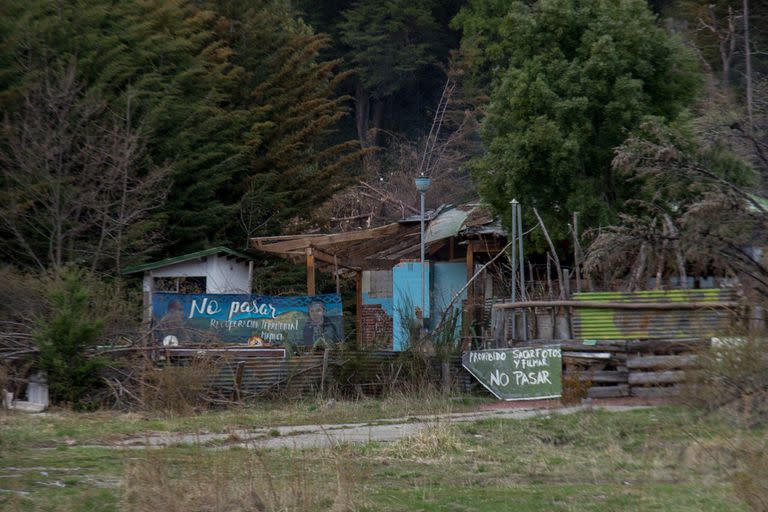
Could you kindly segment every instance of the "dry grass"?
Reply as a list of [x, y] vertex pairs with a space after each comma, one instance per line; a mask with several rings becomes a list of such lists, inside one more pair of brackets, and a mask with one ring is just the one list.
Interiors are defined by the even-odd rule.
[[218, 370], [218, 363], [212, 358], [204, 355], [192, 358], [187, 366], [177, 366], [169, 365], [162, 368], [150, 368], [145, 371], [141, 380], [141, 395], [144, 408], [149, 411], [157, 412], [167, 415], [187, 415], [208, 408], [210, 391], [206, 385]]
[[459, 431], [453, 426], [445, 422], [435, 422], [419, 430], [412, 435], [401, 439], [382, 448], [387, 457], [398, 459], [421, 460], [432, 460], [449, 458], [458, 451], [461, 444]]
[[[701, 412], [735, 428], [757, 429], [768, 425], [768, 341], [765, 337], [750, 336], [717, 339], [711, 347], [698, 354], [698, 367], [688, 373], [687, 385], [681, 397], [682, 401], [693, 410]], [[726, 459], [733, 461], [729, 473], [729, 479], [733, 482], [736, 493], [753, 511], [762, 512], [768, 510], [768, 439], [764, 435], [762, 439], [733, 439], [725, 446], [706, 447], [707, 440], [698, 442], [702, 456], [721, 460]]]
[[257, 449], [232, 449], [221, 451], [207, 451], [203, 449], [193, 449], [180, 455], [179, 451], [147, 451], [141, 458], [127, 462], [123, 482], [123, 509], [129, 512], [234, 512], [238, 511], [283, 512], [326, 510], [337, 512], [355, 511], [359, 501], [355, 497], [355, 482], [361, 478], [351, 467], [348, 447], [335, 446], [328, 449], [309, 452], [292, 451], [290, 457]]

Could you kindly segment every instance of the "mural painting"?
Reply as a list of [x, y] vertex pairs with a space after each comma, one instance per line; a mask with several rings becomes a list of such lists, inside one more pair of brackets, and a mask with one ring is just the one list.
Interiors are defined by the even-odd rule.
[[342, 303], [340, 296], [335, 294], [293, 297], [283, 297], [235, 294], [197, 294], [155, 293], [152, 298], [153, 330], [156, 340], [165, 345], [214, 342], [237, 343], [260, 347], [267, 347], [291, 345], [309, 347], [325, 346], [343, 341]]

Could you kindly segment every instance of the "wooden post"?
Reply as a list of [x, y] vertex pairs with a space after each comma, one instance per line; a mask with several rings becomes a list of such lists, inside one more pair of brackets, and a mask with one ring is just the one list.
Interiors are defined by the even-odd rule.
[[362, 332], [362, 271], [358, 271], [356, 274], [356, 322], [356, 335], [358, 347], [362, 347], [362, 343], [363, 339]]
[[[471, 328], [474, 316], [474, 285], [470, 284], [467, 290], [467, 297], [466, 301], [467, 305], [466, 314], [464, 320], [463, 327], [464, 335], [468, 341], [465, 345], [465, 349], [471, 348], [472, 344], [472, 340], [469, 338], [472, 333]], [[467, 280], [468, 282], [474, 277], [474, 244], [470, 241], [467, 246], [466, 261]]]
[[323, 397], [325, 396], [326, 378], [328, 368], [329, 350], [327, 347], [324, 350], [323, 357], [321, 377], [321, 396]]
[[336, 294], [340, 295], [340, 281], [338, 269], [338, 264], [337, 257], [334, 253], [333, 260], [334, 258], [334, 272], [336, 288]]
[[313, 251], [311, 247], [306, 249], [307, 282], [307, 294], [311, 296], [316, 294], [315, 277], [315, 264]]
[[574, 244], [574, 262], [577, 293], [581, 293], [581, 253], [578, 232], [578, 212], [573, 212], [573, 223], [572, 227]]
[[234, 399], [239, 402], [241, 399], [241, 392], [244, 370], [245, 362], [240, 360], [237, 364], [235, 375], [234, 390]]

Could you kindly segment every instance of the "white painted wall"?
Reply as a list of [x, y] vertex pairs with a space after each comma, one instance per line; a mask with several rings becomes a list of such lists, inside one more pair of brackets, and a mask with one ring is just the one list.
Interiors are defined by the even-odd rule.
[[217, 255], [214, 257], [209, 257], [207, 261], [208, 265], [206, 274], [207, 280], [207, 293], [237, 294], [251, 294], [251, 287], [249, 267], [249, 262], [239, 262], [233, 259], [228, 260], [223, 256]]
[[145, 312], [145, 322], [149, 321], [152, 315], [151, 306], [155, 278], [192, 277], [206, 277], [206, 293], [227, 294], [250, 294], [251, 290], [252, 262], [227, 259], [225, 255], [212, 255], [203, 260], [197, 260], [182, 262], [144, 272], [143, 285]]

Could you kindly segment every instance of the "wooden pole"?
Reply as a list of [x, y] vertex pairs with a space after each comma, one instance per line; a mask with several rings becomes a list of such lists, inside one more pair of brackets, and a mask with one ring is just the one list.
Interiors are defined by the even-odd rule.
[[574, 244], [574, 262], [577, 293], [581, 293], [581, 253], [578, 232], [578, 212], [573, 212], [573, 225], [572, 225]]
[[560, 287], [560, 298], [563, 299], [565, 298], [564, 291], [565, 286], [558, 256], [553, 243], [543, 222], [536, 208], [533, 208], [533, 211], [537, 219], [545, 237], [546, 241], [547, 241], [553, 258], [555, 263], [555, 267], [558, 275], [558, 279]]
[[334, 258], [334, 272], [336, 288], [336, 294], [340, 296], [340, 279], [338, 269], [338, 264], [337, 257], [334, 253], [333, 260]]
[[548, 294], [548, 298], [551, 300], [553, 296], [552, 286], [551, 273], [551, 269], [550, 260], [552, 259], [550, 254], [547, 250], [546, 255], [546, 277]]
[[[470, 328], [473, 322], [474, 312], [474, 288], [471, 284], [474, 272], [474, 246], [471, 241], [467, 246], [466, 261], [467, 283], [467, 298], [466, 302], [467, 306], [465, 321], [463, 325], [464, 336], [468, 339], [471, 334], [471, 330]], [[471, 347], [471, 339], [467, 345], [468, 345], [467, 349]]]
[[311, 247], [306, 249], [306, 256], [307, 278], [307, 294], [311, 296], [316, 294], [315, 277], [315, 264], [313, 251]]
[[362, 326], [362, 311], [363, 307], [362, 300], [362, 271], [358, 271], [356, 274], [355, 288], [356, 304], [356, 337], [358, 346], [361, 347], [363, 339]]

